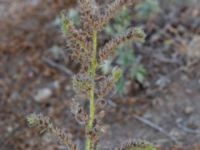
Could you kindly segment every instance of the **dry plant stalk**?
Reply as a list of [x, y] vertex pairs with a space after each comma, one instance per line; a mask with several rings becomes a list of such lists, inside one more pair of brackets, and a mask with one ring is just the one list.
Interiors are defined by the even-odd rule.
[[[80, 124], [85, 126], [85, 138], [86, 136], [85, 149], [88, 150], [95, 150], [99, 141], [99, 133], [105, 131], [101, 121], [105, 114], [104, 108], [106, 104], [106, 100], [104, 99], [114, 87], [116, 83], [120, 77], [122, 72], [119, 68], [114, 68], [110, 74], [110, 75], [102, 77], [102, 75], [96, 74], [101, 62], [113, 56], [115, 49], [121, 44], [127, 41], [144, 41], [145, 35], [141, 28], [131, 28], [125, 33], [117, 37], [110, 41], [102, 48], [98, 48], [97, 37], [97, 32], [101, 30], [121, 7], [125, 5], [130, 5], [135, 3], [135, 0], [116, 0], [108, 6], [102, 15], [97, 8], [93, 6], [94, 3], [89, 0], [78, 0], [79, 11], [81, 15], [81, 19], [82, 29], [77, 29], [69, 19], [63, 14], [61, 14], [62, 22], [62, 29], [64, 34], [68, 40], [68, 46], [71, 50], [71, 56], [80, 63], [81, 67], [80, 72], [76, 75], [73, 76], [73, 87], [79, 98], [89, 100], [89, 114], [81, 107], [76, 98], [73, 99], [71, 108], [74, 115], [76, 119]], [[68, 134], [64, 134], [60, 129], [56, 128], [50, 123], [49, 119], [44, 117], [41, 115], [28, 115], [28, 121], [31, 126], [36, 126], [47, 130], [53, 134], [60, 139], [63, 143], [67, 145], [70, 150], [76, 149], [75, 145], [69, 137]], [[141, 142], [136, 144], [133, 142], [128, 142], [127, 149], [139, 150], [141, 150], [137, 148], [145, 147], [145, 142]], [[118, 149], [126, 149], [126, 148], [123, 144], [123, 147]], [[101, 80], [95, 80], [99, 78], [100, 76]], [[133, 145], [130, 149], [129, 145]], [[153, 150], [152, 148], [147, 150]]]

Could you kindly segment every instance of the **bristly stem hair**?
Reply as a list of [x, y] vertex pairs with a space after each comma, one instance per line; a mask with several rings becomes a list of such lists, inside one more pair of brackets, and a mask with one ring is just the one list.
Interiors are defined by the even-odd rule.
[[[121, 7], [125, 5], [135, 4], [136, 0], [116, 0], [110, 4], [107, 7], [102, 14], [99, 10], [94, 4], [97, 4], [92, 0], [77, 0], [79, 7], [78, 7], [81, 17], [81, 29], [77, 29], [69, 19], [63, 14], [61, 14], [62, 26], [62, 30], [64, 35], [67, 39], [67, 45], [71, 52], [71, 58], [80, 64], [80, 70], [78, 74], [73, 76], [72, 82], [74, 90], [77, 95], [73, 100], [71, 106], [71, 110], [75, 117], [76, 121], [85, 127], [85, 150], [96, 150], [97, 145], [99, 141], [99, 137], [101, 132], [105, 132], [105, 129], [102, 124], [102, 120], [105, 115], [105, 111], [103, 110], [107, 103], [105, 98], [114, 87], [116, 82], [118, 81], [122, 73], [121, 69], [116, 67], [111, 71], [109, 75], [102, 75], [101, 71], [97, 71], [100, 67], [100, 63], [109, 58], [113, 56], [115, 49], [121, 44], [127, 41], [144, 41], [145, 35], [141, 28], [131, 28], [125, 33], [111, 40], [107, 43], [101, 48], [98, 47], [97, 38], [97, 32], [101, 30]], [[71, 134], [66, 134], [61, 130], [53, 125], [48, 119], [41, 115], [34, 115], [36, 114], [28, 116], [27, 118], [29, 125], [36, 127], [42, 128], [42, 130], [46, 130], [53, 134], [60, 139], [60, 141], [67, 145], [70, 150], [76, 150], [76, 144], [74, 144], [70, 135]], [[80, 99], [89, 100], [89, 113], [82, 107], [80, 105], [77, 100]], [[102, 80], [97, 80], [99, 78]]]

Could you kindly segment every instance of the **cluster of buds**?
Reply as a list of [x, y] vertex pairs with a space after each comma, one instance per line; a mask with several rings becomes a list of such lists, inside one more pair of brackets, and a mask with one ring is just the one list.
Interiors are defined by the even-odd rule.
[[134, 139], [132, 140], [133, 139], [126, 141], [122, 144], [120, 148], [116, 148], [115, 150], [156, 150], [153, 144], [147, 141], [143, 140]]
[[90, 78], [84, 74], [77, 74], [79, 75], [75, 75], [72, 80], [73, 87], [75, 91], [79, 94], [83, 95], [88, 96], [90, 92], [94, 85], [93, 81], [90, 79], [92, 78]]
[[101, 99], [108, 95], [112, 90], [114, 88], [115, 84], [120, 78], [122, 73], [121, 69], [120, 69], [116, 67], [116, 68], [113, 69], [112, 73], [113, 74], [107, 77], [102, 78], [101, 80], [97, 82], [96, 89], [96, 94], [99, 100], [100, 99]]
[[[97, 70], [102, 62], [110, 57], [112, 57], [116, 48], [121, 44], [128, 41], [144, 41], [145, 35], [141, 28], [131, 28], [125, 33], [108, 42], [101, 48], [98, 47], [97, 38], [97, 32], [101, 30], [109, 21], [119, 9], [126, 5], [134, 4], [139, 0], [116, 0], [107, 6], [104, 12], [100, 12], [100, 9], [96, 5], [95, 0], [78, 0], [78, 6], [81, 17], [81, 21], [82, 29], [77, 29], [69, 19], [63, 14], [61, 14], [62, 24], [62, 30], [64, 35], [67, 39], [67, 45], [71, 52], [72, 59], [80, 64], [81, 68], [79, 74], [73, 76], [72, 82], [74, 90], [79, 97], [84, 99], [89, 100], [89, 113], [81, 107], [79, 103], [73, 99], [71, 106], [71, 110], [75, 117], [78, 123], [85, 126], [86, 140], [86, 150], [95, 150], [97, 146], [99, 140], [99, 136], [101, 132], [105, 132], [105, 128], [103, 126], [102, 119], [106, 114], [104, 110], [106, 103], [105, 97], [114, 89], [115, 84], [119, 79], [122, 73], [122, 71], [118, 68], [114, 68], [109, 75], [102, 77], [98, 74]], [[65, 144], [67, 145], [70, 150], [75, 150], [77, 146], [73, 143], [70, 135], [66, 134], [58, 128], [53, 126], [48, 117], [34, 114], [27, 117], [28, 123], [31, 127], [35, 126], [43, 129], [48, 131], [53, 134]], [[121, 150], [128, 149], [126, 150], [132, 149], [131, 145], [134, 145], [134, 148], [139, 148], [136, 150], [140, 150], [141, 147], [146, 148], [146, 143], [143, 144], [141, 143], [130, 142], [124, 146]], [[99, 76], [101, 80], [96, 80]], [[152, 148], [147, 150], [153, 150]]]
[[67, 134], [62, 130], [59, 128], [54, 126], [51, 122], [49, 118], [49, 117], [44, 116], [41, 114], [32, 114], [28, 116], [27, 115], [27, 120], [29, 127], [35, 127], [41, 130], [40, 133], [45, 132], [45, 131], [50, 133], [54, 135], [60, 142], [66, 145], [67, 145], [70, 150], [76, 150], [76, 146], [72, 141], [72, 136], [71, 134]]
[[87, 114], [84, 110], [80, 105], [81, 104], [77, 103], [75, 99], [73, 99], [71, 105], [71, 111], [74, 115], [77, 122], [82, 125], [86, 125], [88, 121], [88, 117], [89, 118]]
[[97, 17], [97, 15], [98, 11], [96, 10], [97, 8], [94, 1], [92, 3], [91, 0], [78, 0], [79, 12], [80, 12], [81, 20], [83, 28], [83, 29], [87, 31], [87, 34], [93, 35], [92, 34], [94, 26], [94, 23]]

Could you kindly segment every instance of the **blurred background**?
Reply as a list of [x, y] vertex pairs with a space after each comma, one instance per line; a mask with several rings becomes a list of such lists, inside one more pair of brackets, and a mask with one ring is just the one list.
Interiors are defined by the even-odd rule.
[[[133, 42], [122, 45], [117, 49], [114, 58], [105, 62], [101, 65], [102, 69], [105, 74], [115, 65], [119, 66], [123, 69], [123, 74], [116, 86], [116, 93], [109, 101], [109, 106], [104, 122], [108, 130], [102, 137], [100, 144], [102, 150], [112, 149], [120, 143], [127, 139], [138, 138], [147, 140], [156, 144], [159, 150], [200, 150], [200, 56], [200, 0], [170, 0], [166, 1], [160, 0], [144, 0], [133, 7], [129, 8], [122, 8], [99, 35], [99, 46], [103, 46], [109, 40], [132, 26], [139, 26], [143, 28], [147, 36], [144, 43], [137, 43]], [[79, 65], [74, 61], [70, 59], [66, 45], [66, 40], [61, 32], [60, 27], [61, 21], [59, 15], [63, 10], [73, 21], [76, 26], [79, 27], [79, 16], [76, 6], [76, 0], [0, 0], [0, 134], [0, 150], [30, 150], [34, 149], [39, 150], [67, 150], [64, 146], [58, 144], [54, 138], [47, 134], [38, 135], [34, 130], [28, 128], [25, 119], [26, 115], [33, 112], [42, 113], [49, 116], [56, 125], [75, 135], [76, 142], [80, 148], [83, 144], [84, 130], [75, 120], [69, 108], [70, 102], [74, 94], [71, 84], [71, 76], [78, 71]], [[112, 0], [98, 0], [97, 3], [103, 7], [107, 3], [112, 2]]]

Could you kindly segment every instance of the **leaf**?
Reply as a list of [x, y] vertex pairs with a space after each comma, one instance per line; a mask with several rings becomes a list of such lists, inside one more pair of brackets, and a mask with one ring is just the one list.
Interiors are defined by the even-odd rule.
[[160, 11], [160, 7], [159, 2], [158, 0], [146, 0], [142, 3], [139, 3], [138, 6], [137, 4], [135, 8], [138, 13], [139, 18], [143, 18], [146, 19], [152, 14]]
[[124, 91], [125, 82], [124, 78], [121, 77], [116, 84], [116, 89], [117, 93], [122, 94]]
[[102, 64], [100, 64], [100, 67], [104, 75], [109, 73], [112, 67], [111, 65], [112, 61], [110, 60], [104, 60]]
[[69, 8], [68, 15], [69, 19], [73, 22], [74, 25], [79, 27], [81, 23], [80, 22], [80, 18], [79, 14], [77, 10], [73, 8], [71, 8], [70, 10]]
[[141, 83], [143, 83], [145, 78], [144, 74], [140, 73], [137, 73], [136, 76], [136, 80]]
[[130, 72], [132, 76], [132, 78], [136, 79], [138, 82], [142, 84], [144, 82], [146, 75], [146, 70], [143, 65], [139, 65], [138, 67], [134, 68], [131, 69]]

